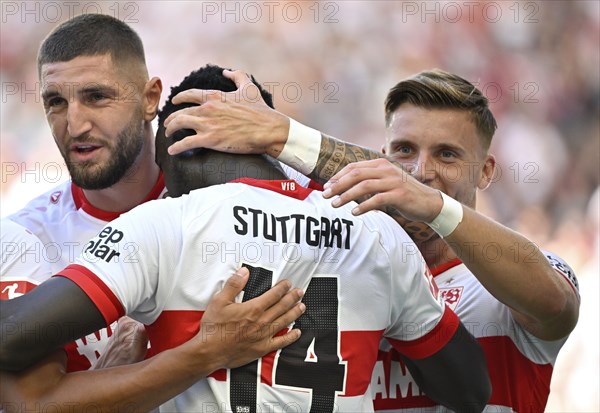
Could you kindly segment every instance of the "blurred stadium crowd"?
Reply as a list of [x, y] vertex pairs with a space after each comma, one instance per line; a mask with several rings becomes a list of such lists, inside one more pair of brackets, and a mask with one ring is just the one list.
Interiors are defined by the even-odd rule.
[[500, 169], [492, 187], [480, 195], [479, 209], [532, 239], [541, 247], [555, 252], [572, 265], [580, 281], [582, 296], [580, 321], [558, 358], [547, 412], [599, 411], [599, 266], [600, 50], [600, 2], [592, 1], [539, 1], [453, 2], [395, 1], [175, 2], [3, 2], [1, 38], [1, 161], [2, 167], [1, 216], [12, 213], [32, 197], [69, 178], [47, 126], [39, 93], [35, 57], [40, 41], [58, 23], [79, 12], [100, 12], [122, 18], [138, 32], [145, 44], [150, 75], [162, 77], [165, 92], [193, 69], [210, 62], [248, 71], [273, 92], [277, 109], [326, 133], [379, 150], [384, 137], [383, 100], [388, 89], [404, 77], [435, 66], [460, 75], [478, 85], [490, 100], [499, 125], [491, 150], [497, 157]]

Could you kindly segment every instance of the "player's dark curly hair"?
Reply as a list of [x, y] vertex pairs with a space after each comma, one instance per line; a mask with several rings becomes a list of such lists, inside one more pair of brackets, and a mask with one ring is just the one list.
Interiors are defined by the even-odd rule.
[[[235, 91], [237, 87], [233, 81], [225, 77], [222, 72], [225, 68], [216, 65], [209, 64], [197, 70], [193, 71], [177, 86], [171, 88], [171, 92], [166, 102], [158, 114], [158, 118], [159, 126], [163, 126], [164, 122], [169, 115], [178, 110], [196, 105], [190, 103], [175, 105], [172, 101], [173, 97], [183, 91], [191, 89], [214, 90], [229, 92]], [[274, 108], [272, 94], [265, 90], [259, 82], [251, 75], [252, 82], [257, 86], [264, 101], [269, 107]], [[177, 132], [172, 135], [173, 141], [178, 141], [194, 131], [190, 130], [182, 130]]]
[[[178, 110], [196, 105], [190, 103], [175, 105], [172, 100], [174, 96], [183, 91], [191, 89], [214, 90], [226, 92], [235, 91], [237, 87], [234, 82], [223, 75], [223, 68], [215, 65], [206, 65], [187, 76], [179, 85], [172, 88], [169, 96], [158, 115], [159, 121], [155, 145], [156, 162], [163, 171], [166, 185], [171, 196], [177, 196], [188, 193], [192, 190], [212, 185], [224, 183], [242, 177], [248, 177], [258, 179], [285, 179], [285, 175], [277, 161], [265, 154], [261, 155], [249, 155], [222, 153], [205, 148], [198, 148], [189, 150], [174, 156], [168, 155], [167, 148], [175, 142], [195, 133], [193, 129], [184, 129], [178, 130], [168, 137], [164, 136], [164, 122], [169, 115]], [[267, 91], [252, 77], [253, 83], [257, 86], [264, 101], [273, 109], [272, 95]], [[244, 98], [258, 99], [258, 96], [248, 96]]]

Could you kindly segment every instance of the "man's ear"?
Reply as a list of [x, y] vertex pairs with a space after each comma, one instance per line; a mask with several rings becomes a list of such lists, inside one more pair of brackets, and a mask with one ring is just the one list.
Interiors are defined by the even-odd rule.
[[496, 167], [496, 159], [492, 154], [488, 154], [485, 159], [477, 187], [481, 190], [487, 189], [493, 180]]
[[143, 108], [144, 120], [149, 122], [153, 120], [156, 116], [158, 111], [158, 107], [162, 91], [162, 82], [159, 77], [154, 77], [145, 84], [143, 94]]

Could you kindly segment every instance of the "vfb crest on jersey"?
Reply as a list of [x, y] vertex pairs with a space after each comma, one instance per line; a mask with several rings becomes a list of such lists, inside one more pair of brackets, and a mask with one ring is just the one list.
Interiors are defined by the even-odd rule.
[[439, 288], [439, 292], [441, 296], [451, 310], [455, 311], [458, 304], [462, 295], [464, 287], [455, 287], [453, 288]]

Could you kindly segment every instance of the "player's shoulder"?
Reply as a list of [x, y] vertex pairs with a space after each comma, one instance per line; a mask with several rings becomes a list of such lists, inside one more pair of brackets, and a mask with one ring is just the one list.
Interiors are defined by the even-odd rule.
[[41, 282], [50, 277], [51, 273], [49, 265], [43, 258], [42, 250], [43, 244], [34, 234], [24, 227], [6, 218], [0, 221], [0, 243], [2, 247], [0, 251], [0, 260], [2, 264], [0, 268], [0, 299], [7, 299], [14, 298], [30, 290]]
[[577, 278], [575, 272], [569, 264], [557, 254], [543, 249], [541, 251], [544, 255], [550, 264], [554, 269], [565, 277], [573, 286], [579, 293], [579, 286]]
[[3, 246], [7, 243], [17, 243], [22, 242], [27, 245], [34, 244], [40, 241], [33, 233], [23, 226], [7, 218], [0, 219], [0, 226], [1, 230], [0, 235], [0, 240]]
[[43, 223], [53, 219], [54, 215], [60, 216], [64, 214], [69, 210], [75, 209], [75, 205], [72, 193], [72, 183], [67, 181], [36, 197], [31, 200], [21, 209], [9, 216], [8, 218], [30, 229], [31, 229], [27, 222], [34, 221]]

